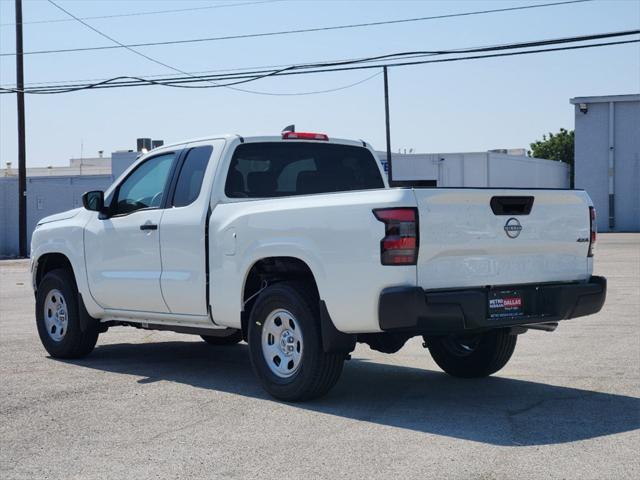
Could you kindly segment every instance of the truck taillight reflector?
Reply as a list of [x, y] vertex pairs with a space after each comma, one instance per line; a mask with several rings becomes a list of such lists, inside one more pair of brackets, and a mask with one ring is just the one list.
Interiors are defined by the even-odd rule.
[[410, 207], [404, 207], [400, 208], [395, 208], [373, 209], [374, 217], [385, 224], [385, 237], [380, 241], [381, 249], [381, 263], [384, 265], [415, 265], [417, 261], [419, 244], [418, 231], [418, 213], [416, 208]]
[[594, 250], [597, 239], [597, 233], [596, 212], [593, 206], [589, 206], [590, 230], [590, 237], [589, 242], [588, 257], [594, 257]]
[[327, 141], [329, 140], [328, 135], [322, 133], [300, 132], [295, 132], [287, 131], [282, 133], [282, 139], [288, 139], [311, 140], [316, 140]]

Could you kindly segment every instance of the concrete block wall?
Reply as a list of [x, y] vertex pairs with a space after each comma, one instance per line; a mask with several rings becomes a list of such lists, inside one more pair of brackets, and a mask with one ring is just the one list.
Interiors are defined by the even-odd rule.
[[[31, 235], [38, 221], [46, 216], [82, 206], [81, 196], [84, 192], [92, 190], [106, 190], [111, 184], [114, 178], [110, 175], [89, 175], [85, 176], [67, 176], [35, 177], [27, 178], [27, 222], [28, 244], [30, 241]], [[17, 256], [19, 252], [18, 237], [18, 177], [5, 177], [0, 179], [0, 258]]]

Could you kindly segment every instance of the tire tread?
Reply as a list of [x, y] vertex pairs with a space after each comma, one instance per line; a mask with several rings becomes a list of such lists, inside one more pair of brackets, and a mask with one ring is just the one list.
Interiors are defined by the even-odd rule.
[[[257, 300], [252, 311], [250, 325], [249, 342], [254, 370], [267, 391], [276, 398], [287, 401], [306, 401], [325, 395], [337, 382], [341, 374], [345, 357], [344, 353], [325, 353], [322, 348], [319, 318], [319, 307], [317, 295], [312, 287], [304, 282], [296, 281], [284, 281], [273, 285], [265, 290]], [[286, 385], [274, 385], [269, 378], [269, 374], [265, 375], [256, 363], [262, 361], [262, 354], [257, 345], [253, 345], [251, 339], [251, 330], [256, 321], [253, 317], [260, 308], [263, 302], [267, 302], [272, 295], [281, 295], [295, 297], [295, 301], [302, 304], [302, 309], [311, 314], [313, 321], [304, 333], [305, 337], [305, 343], [308, 349], [310, 341], [316, 341], [315, 356], [311, 361], [307, 360], [307, 368], [302, 377]], [[258, 339], [254, 337], [254, 342], [258, 343]], [[308, 367], [309, 363], [314, 367]]]
[[[80, 328], [80, 321], [81, 301], [73, 275], [68, 269], [54, 269], [47, 273], [43, 278], [38, 287], [38, 299], [36, 303], [36, 317], [38, 324], [38, 331], [43, 345], [49, 354], [54, 358], [69, 359], [81, 358], [89, 354], [94, 348], [99, 335], [98, 326], [96, 322], [89, 322], [84, 331]], [[76, 327], [67, 326], [68, 330], [63, 341], [57, 344], [52, 341], [44, 330], [44, 326], [40, 324], [44, 321], [40, 318], [41, 313], [40, 294], [44, 283], [55, 282], [60, 289], [69, 290], [65, 296], [70, 309], [69, 316], [73, 314], [77, 317], [73, 321]]]
[[501, 370], [508, 362], [514, 352], [518, 337], [510, 334], [507, 330], [496, 330], [486, 333], [478, 350], [469, 356], [459, 357], [450, 353], [444, 344], [442, 337], [432, 337], [427, 341], [432, 358], [441, 369], [450, 375], [463, 378], [476, 378], [489, 376]]

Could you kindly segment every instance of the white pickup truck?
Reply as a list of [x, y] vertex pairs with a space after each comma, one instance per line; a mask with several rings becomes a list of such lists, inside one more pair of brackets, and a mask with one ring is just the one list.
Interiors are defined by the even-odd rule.
[[219, 136], [164, 146], [140, 157], [106, 192], [92, 191], [83, 196], [84, 207], [42, 219], [33, 234], [31, 249], [38, 335], [52, 357], [73, 358], [91, 353], [99, 334], [116, 325], [200, 335], [210, 345], [230, 345], [246, 340], [254, 371], [266, 390], [276, 398], [290, 401], [310, 399], [325, 394], [336, 382], [357, 341], [388, 354], [398, 351], [410, 337], [421, 336], [435, 361], [448, 374], [463, 377], [487, 376], [504, 367], [514, 351], [517, 335], [531, 329], [554, 330], [558, 321], [599, 312], [606, 297], [606, 279], [591, 275], [596, 237], [593, 205], [585, 191], [464, 188], [389, 188], [372, 148], [363, 141], [329, 139], [325, 134], [285, 132], [280, 136], [255, 137]]

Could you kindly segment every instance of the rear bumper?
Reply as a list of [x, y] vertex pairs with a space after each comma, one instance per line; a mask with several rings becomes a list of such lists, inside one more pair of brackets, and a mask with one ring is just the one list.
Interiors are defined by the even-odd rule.
[[607, 285], [606, 277], [592, 276], [587, 282], [534, 285], [516, 285], [503, 288], [521, 290], [527, 294], [530, 306], [526, 315], [496, 318], [490, 318], [488, 310], [489, 288], [480, 288], [434, 291], [425, 291], [418, 287], [394, 287], [386, 289], [381, 293], [379, 301], [379, 326], [384, 331], [393, 331], [432, 334], [444, 334], [483, 330], [531, 324], [552, 322], [589, 315], [600, 311], [605, 301]]

